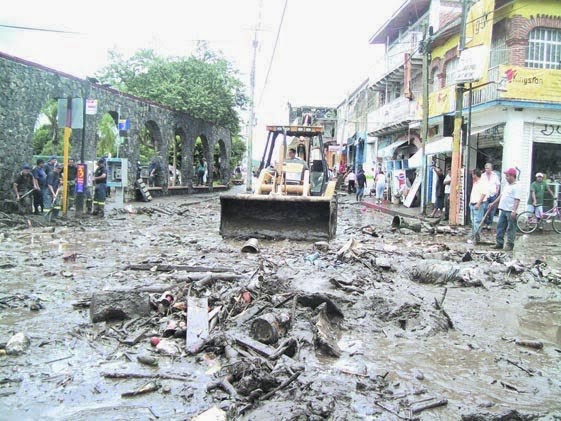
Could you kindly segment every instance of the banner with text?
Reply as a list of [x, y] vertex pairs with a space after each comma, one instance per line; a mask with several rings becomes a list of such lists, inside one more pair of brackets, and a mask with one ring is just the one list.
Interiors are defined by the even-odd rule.
[[459, 83], [485, 80], [489, 63], [489, 53], [491, 45], [495, 0], [479, 0], [470, 7], [467, 18], [465, 37], [466, 41], [465, 48], [461, 53], [459, 65], [458, 65], [456, 82]]
[[505, 91], [500, 93], [501, 98], [542, 101], [561, 103], [561, 70], [528, 68], [519, 66], [501, 65], [499, 69], [501, 77], [506, 80], [506, 84], [504, 85]]

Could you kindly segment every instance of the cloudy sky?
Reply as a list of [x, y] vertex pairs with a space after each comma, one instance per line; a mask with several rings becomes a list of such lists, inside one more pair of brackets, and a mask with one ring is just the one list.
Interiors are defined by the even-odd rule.
[[[0, 27], [0, 51], [30, 60], [79, 77], [91, 76], [106, 63], [108, 49], [116, 48], [128, 55], [141, 48], [152, 48], [164, 55], [190, 55], [198, 40], [208, 40], [213, 49], [221, 50], [240, 70], [242, 80], [248, 84], [251, 66], [253, 31], [260, 20], [259, 43], [256, 64], [256, 85], [255, 96], [258, 127], [273, 123], [286, 123], [288, 116], [287, 102], [296, 105], [336, 106], [374, 70], [384, 47], [369, 45], [368, 40], [405, 0], [263, 0], [260, 14], [260, 0], [163, 0], [159, 2], [113, 1], [77, 2], [73, 0], [56, 0], [50, 1], [18, 0], [4, 6], [0, 18], [0, 24], [77, 32], [74, 34], [61, 34]], [[287, 5], [276, 51], [273, 58], [273, 49], [285, 3]]]

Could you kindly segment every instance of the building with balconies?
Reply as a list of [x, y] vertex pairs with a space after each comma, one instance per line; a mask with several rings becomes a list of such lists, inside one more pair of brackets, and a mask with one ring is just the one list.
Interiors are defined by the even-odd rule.
[[[475, 60], [460, 60], [458, 45], [462, 28], [459, 18], [440, 28], [429, 42], [431, 55], [429, 87], [431, 92], [428, 99], [429, 129], [428, 146], [437, 141], [449, 152], [434, 155], [434, 162], [448, 168], [451, 158], [453, 122], [456, 100], [456, 83], [462, 82], [467, 66], [484, 63], [480, 74], [464, 85], [463, 102], [464, 125], [461, 146], [461, 191], [469, 192], [469, 169], [482, 168], [488, 161], [500, 172], [512, 167], [518, 170], [518, 181], [523, 191], [522, 210], [525, 206], [535, 173], [543, 172], [558, 192], [561, 175], [561, 2], [554, 0], [487, 0], [489, 10], [470, 19], [477, 24], [477, 19], [493, 22], [488, 48], [475, 55]], [[466, 195], [461, 195], [459, 213], [461, 222], [465, 213], [464, 199]], [[471, 37], [468, 18], [467, 40]]]
[[447, 24], [461, 14], [461, 6], [459, 1], [407, 0], [371, 38], [370, 44], [385, 44], [385, 61], [369, 77], [369, 89], [377, 99], [377, 104], [368, 114], [368, 135], [376, 140], [375, 147], [369, 151], [369, 158], [386, 172], [389, 180], [390, 195], [397, 196], [406, 191], [410, 195], [409, 200], [404, 193], [401, 200], [409, 206], [420, 203], [417, 192], [420, 176], [422, 140], [420, 133], [421, 105], [420, 100], [423, 86], [422, 73], [422, 52], [420, 47], [429, 26], [436, 27]]

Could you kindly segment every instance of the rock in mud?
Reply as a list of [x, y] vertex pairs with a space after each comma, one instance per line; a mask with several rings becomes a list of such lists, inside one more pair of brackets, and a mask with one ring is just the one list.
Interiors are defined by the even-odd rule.
[[130, 319], [136, 317], [144, 317], [150, 315], [150, 303], [148, 294], [134, 291], [110, 291], [93, 294], [90, 307], [90, 318], [93, 323], [105, 321], [110, 321]]
[[10, 338], [6, 346], [5, 350], [8, 355], [18, 355], [23, 353], [29, 348], [30, 344], [30, 340], [23, 332], [19, 332]]

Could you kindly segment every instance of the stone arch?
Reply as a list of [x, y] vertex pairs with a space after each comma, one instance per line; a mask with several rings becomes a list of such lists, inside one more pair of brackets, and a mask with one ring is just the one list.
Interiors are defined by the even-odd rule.
[[173, 138], [168, 149], [168, 164], [177, 171], [179, 172], [180, 176], [180, 180], [171, 180], [171, 185], [185, 185], [185, 182], [183, 178], [184, 170], [183, 172], [184, 152], [183, 145], [187, 137], [185, 131], [180, 127], [176, 127], [174, 130]]
[[154, 120], [148, 120], [143, 124], [149, 139], [144, 139], [145, 146], [153, 148], [153, 153], [150, 158], [150, 162], [154, 162], [161, 167], [155, 179], [155, 187], [161, 187], [165, 190], [167, 187], [168, 182], [167, 159], [167, 145], [164, 141], [160, 127]]
[[220, 137], [215, 144], [215, 149], [213, 163], [217, 168], [220, 176], [220, 180], [222, 184], [227, 185], [229, 181], [230, 177], [230, 165], [229, 161], [230, 157], [227, 150], [224, 140]]
[[[206, 160], [208, 172], [207, 174], [206, 185], [212, 186], [213, 179], [212, 174], [213, 176], [213, 162], [211, 154], [211, 145], [209, 139], [205, 134], [201, 133], [196, 138], [201, 140], [202, 146], [202, 153], [200, 157], [197, 157], [199, 160], [203, 158]], [[193, 150], [193, 154], [195, 154], [195, 147]], [[198, 165], [199, 162], [195, 162], [195, 165]]]

